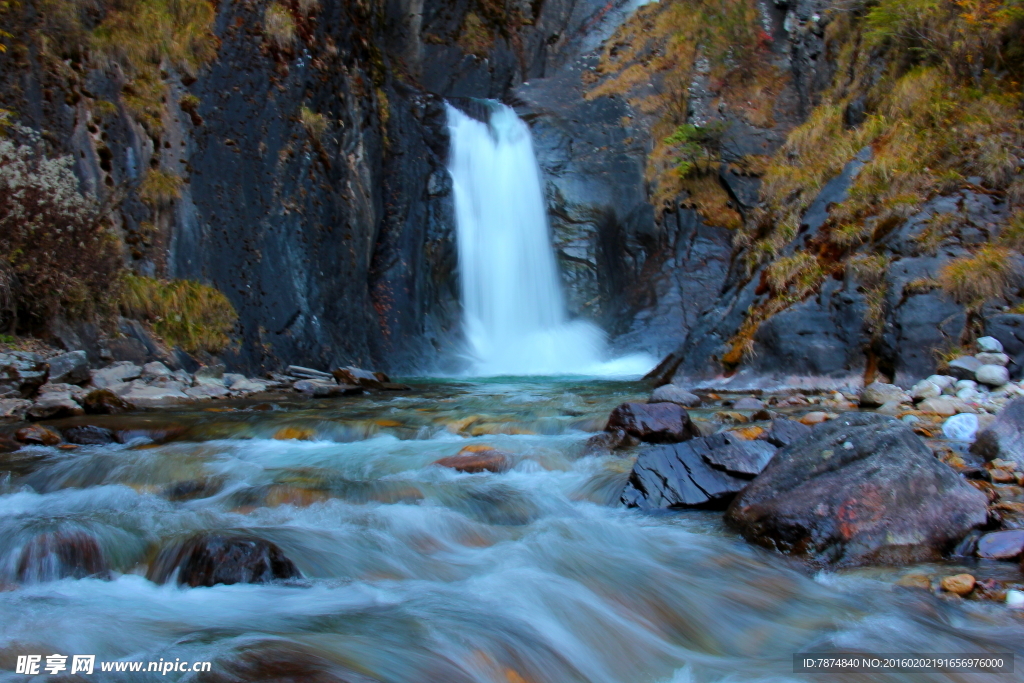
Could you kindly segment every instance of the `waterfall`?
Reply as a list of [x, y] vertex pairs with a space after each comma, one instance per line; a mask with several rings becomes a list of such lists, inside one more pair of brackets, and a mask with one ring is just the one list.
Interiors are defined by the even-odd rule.
[[461, 288], [465, 330], [473, 363], [472, 374], [483, 376], [512, 375], [639, 375], [652, 368], [655, 362], [644, 354], [605, 362], [606, 346], [603, 331], [583, 320], [568, 320], [549, 232], [541, 177], [528, 127], [509, 107], [489, 101], [489, 123], [484, 123], [449, 105], [447, 111], [451, 142], [449, 169], [453, 182]]

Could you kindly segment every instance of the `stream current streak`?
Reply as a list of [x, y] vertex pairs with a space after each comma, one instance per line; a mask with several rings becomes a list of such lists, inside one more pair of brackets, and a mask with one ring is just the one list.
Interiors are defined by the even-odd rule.
[[[921, 591], [897, 590], [867, 572], [810, 576], [794, 569], [778, 556], [752, 549], [725, 532], [716, 512], [647, 516], [616, 505], [635, 453], [585, 454], [584, 444], [615, 404], [639, 397], [641, 388], [624, 382], [498, 382], [426, 384], [415, 397], [351, 398], [266, 406], [222, 402], [231, 412], [192, 411], [89, 419], [111, 427], [134, 428], [141, 440], [125, 445], [85, 446], [71, 452], [37, 446], [4, 456], [0, 488], [0, 681], [27, 680], [13, 671], [18, 654], [95, 654], [100, 661], [213, 661], [210, 674], [93, 674], [88, 681], [311, 681], [315, 683], [680, 683], [694, 681], [863, 681], [864, 674], [792, 674], [793, 652], [985, 652], [1022, 650], [1024, 627], [1003, 607], [978, 603], [950, 604]], [[144, 579], [158, 552], [199, 532], [252, 536], [275, 542], [303, 573], [303, 579], [268, 584], [181, 588]], [[54, 557], [24, 571], [23, 551], [38, 535], [60, 532], [96, 539], [111, 578], [53, 579], [62, 569]], [[473, 443], [507, 452], [513, 468], [503, 473], [462, 474], [430, 464]], [[1014, 681], [1014, 675], [879, 673], [871, 681]], [[173, 428], [177, 441], [147, 446], [143, 435], [167, 434]]]
[[447, 110], [451, 142], [449, 169], [453, 182], [461, 288], [466, 334], [473, 362], [471, 373], [480, 376], [517, 375], [553, 375], [640, 376], [652, 368], [655, 360], [641, 354], [607, 362], [603, 332], [593, 324], [580, 320], [568, 321], [551, 242], [542, 184], [529, 129], [511, 108], [496, 102], [487, 102], [490, 113], [488, 124], [470, 117], [450, 105]]

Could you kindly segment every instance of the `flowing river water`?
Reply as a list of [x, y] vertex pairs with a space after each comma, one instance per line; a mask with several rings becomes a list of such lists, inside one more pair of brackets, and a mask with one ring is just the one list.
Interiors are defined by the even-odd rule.
[[[89, 419], [136, 435], [124, 445], [25, 448], [0, 459], [0, 681], [28, 680], [13, 671], [18, 654], [95, 654], [98, 660], [212, 661], [209, 673], [101, 673], [63, 680], [160, 681], [278, 681], [422, 683], [624, 683], [714, 681], [1021, 681], [1020, 674], [965, 673], [793, 674], [795, 652], [1009, 652], [1024, 653], [1024, 621], [999, 604], [942, 600], [924, 591], [893, 587], [892, 577], [905, 569], [815, 573], [786, 558], [750, 547], [725, 528], [716, 511], [647, 515], [616, 503], [636, 452], [587, 454], [585, 444], [616, 404], [647, 393], [639, 384], [606, 380], [496, 380], [417, 383], [415, 392], [311, 401], [219, 402], [208, 408]], [[303, 573], [301, 578], [266, 583], [190, 588], [145, 579], [160, 550], [204, 530], [275, 542]], [[93, 537], [111, 571], [107, 577], [62, 579], [52, 557], [26, 573], [23, 553], [35, 537], [57, 532]], [[431, 463], [471, 444], [486, 444], [510, 454], [513, 467], [505, 473], [464, 474]]]

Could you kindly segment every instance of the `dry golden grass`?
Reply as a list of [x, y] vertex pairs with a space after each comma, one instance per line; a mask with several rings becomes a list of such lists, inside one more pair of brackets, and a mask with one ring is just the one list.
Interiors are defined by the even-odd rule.
[[286, 50], [292, 47], [296, 39], [296, 22], [288, 8], [276, 1], [268, 5], [264, 13], [264, 33], [268, 41], [276, 48], [280, 50]]
[[1011, 250], [1004, 246], [986, 245], [971, 256], [962, 257], [949, 262], [940, 271], [938, 279], [940, 286], [959, 303], [971, 309], [977, 309], [988, 300], [1004, 296], [1011, 288], [1019, 283], [1021, 274]]
[[158, 169], [147, 170], [139, 187], [139, 195], [141, 199], [152, 206], [165, 206], [177, 199], [180, 199], [183, 182], [181, 177], [172, 173]]
[[494, 34], [491, 29], [477, 13], [471, 11], [466, 14], [462, 28], [457, 41], [460, 47], [467, 52], [481, 58], [486, 57], [494, 47]]
[[320, 141], [327, 128], [327, 119], [323, 114], [315, 112], [304, 105], [300, 108], [299, 116], [301, 123], [312, 139]]
[[178, 346], [191, 353], [203, 351], [217, 354], [230, 344], [230, 334], [237, 320], [237, 312], [222, 292], [212, 287], [190, 280], [159, 280], [128, 273], [121, 279], [119, 301], [123, 314], [142, 319], [152, 324], [154, 331], [171, 346]]

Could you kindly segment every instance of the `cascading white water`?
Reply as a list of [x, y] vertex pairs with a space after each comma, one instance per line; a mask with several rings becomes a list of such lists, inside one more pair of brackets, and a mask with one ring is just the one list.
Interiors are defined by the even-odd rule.
[[449, 171], [453, 180], [460, 273], [466, 333], [474, 363], [471, 373], [480, 376], [513, 375], [640, 375], [652, 368], [655, 361], [646, 355], [636, 355], [605, 362], [606, 347], [602, 330], [584, 320], [568, 321], [551, 243], [540, 174], [529, 129], [510, 107], [492, 101], [489, 125], [447, 106], [451, 145]]

